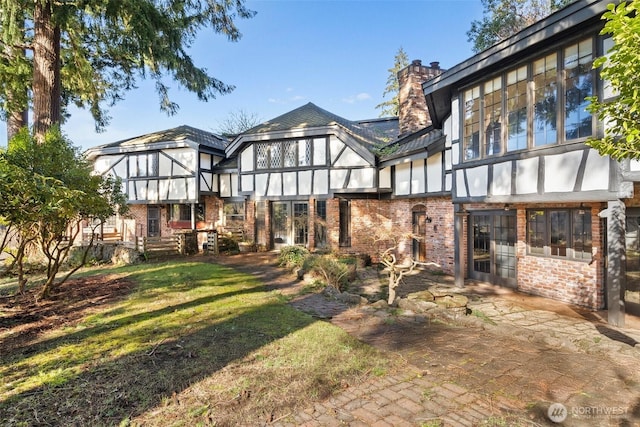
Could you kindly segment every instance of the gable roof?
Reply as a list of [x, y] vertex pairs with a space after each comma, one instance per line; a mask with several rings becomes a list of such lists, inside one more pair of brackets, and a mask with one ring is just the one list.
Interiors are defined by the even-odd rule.
[[351, 121], [323, 109], [310, 102], [304, 105], [254, 127], [240, 134], [228, 147], [228, 155], [236, 152], [240, 145], [252, 136], [256, 136], [274, 133], [284, 133], [292, 131], [333, 127], [337, 126], [352, 136], [370, 151], [376, 146], [387, 144], [397, 136], [398, 130], [397, 118]]
[[168, 147], [176, 144], [191, 145], [195, 144], [211, 148], [222, 153], [228, 141], [224, 138], [213, 133], [185, 125], [177, 127], [151, 133], [95, 147], [87, 150], [87, 154], [90, 158], [100, 154], [115, 153], [129, 151], [139, 151], [153, 148], [155, 149]]

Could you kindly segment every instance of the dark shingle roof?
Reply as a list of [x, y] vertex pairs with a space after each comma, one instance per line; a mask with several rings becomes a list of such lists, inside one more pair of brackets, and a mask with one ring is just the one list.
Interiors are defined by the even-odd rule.
[[380, 159], [382, 161], [390, 160], [396, 158], [412, 154], [416, 152], [423, 151], [429, 146], [443, 140], [445, 137], [443, 131], [432, 127], [428, 127], [393, 143], [389, 144], [382, 149], [382, 152], [387, 152], [390, 154], [383, 154]]
[[300, 107], [245, 131], [243, 134], [255, 134], [290, 130], [338, 125], [365, 143], [372, 145], [385, 144], [389, 142], [389, 138], [386, 134], [393, 125], [388, 123], [382, 124], [376, 126], [372, 120], [368, 121], [350, 121], [334, 114], [319, 107], [312, 103], [308, 103]]
[[225, 138], [210, 132], [184, 125], [183, 125], [178, 127], [151, 133], [119, 141], [96, 147], [94, 149], [102, 149], [116, 147], [123, 147], [137, 145], [158, 143], [167, 142], [179, 142], [187, 140], [203, 145], [223, 151], [227, 142]]

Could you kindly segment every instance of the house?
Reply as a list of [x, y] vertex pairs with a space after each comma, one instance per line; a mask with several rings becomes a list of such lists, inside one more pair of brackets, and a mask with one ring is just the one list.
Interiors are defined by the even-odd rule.
[[[246, 212], [245, 233], [253, 235], [258, 246], [275, 249], [288, 245], [303, 245], [313, 250], [328, 249], [343, 253], [367, 253], [375, 259], [384, 249], [390, 236], [402, 236], [413, 232], [421, 238], [406, 238], [400, 243], [399, 252], [402, 256], [440, 262], [446, 271], [453, 271], [453, 230], [446, 228], [453, 216], [447, 167], [444, 139], [441, 131], [434, 131], [426, 126], [426, 106], [418, 110], [420, 117], [410, 116], [398, 118], [350, 121], [309, 103], [243, 132], [227, 146], [226, 154], [229, 159], [237, 158], [240, 195], [244, 195]], [[423, 66], [419, 61], [404, 71], [413, 77], [406, 82], [421, 99], [421, 82], [441, 70]], [[401, 127], [406, 135], [400, 138]]]
[[263, 250], [278, 249], [288, 245], [303, 245], [312, 250], [330, 250], [343, 253], [366, 253], [374, 258], [385, 249], [390, 236], [403, 236], [413, 233], [417, 238], [402, 238], [398, 250], [400, 255], [440, 263], [445, 271], [453, 273], [453, 213], [451, 201], [451, 145], [446, 143], [442, 131], [431, 128], [421, 84], [442, 71], [436, 62], [427, 67], [415, 61], [401, 73], [403, 107], [399, 118], [350, 121], [309, 103], [250, 129], [230, 141], [213, 134], [186, 126], [153, 133], [93, 148], [87, 153], [97, 172], [122, 179], [131, 209], [131, 218], [114, 219], [108, 231], [121, 233], [124, 241], [140, 237], [167, 236], [183, 230], [237, 232]]
[[611, 324], [623, 325], [625, 310], [640, 308], [640, 197], [636, 195], [640, 174], [640, 162], [618, 162], [602, 156], [585, 144], [589, 137], [602, 135], [603, 124], [587, 113], [585, 97], [596, 94], [605, 99], [614, 96], [592, 67], [593, 59], [606, 53], [612, 40], [599, 34], [607, 1], [579, 0], [494, 46], [445, 71], [434, 61], [427, 66], [416, 60], [398, 73], [400, 109], [398, 118], [350, 121], [309, 103], [243, 132], [231, 141], [203, 131], [184, 126], [98, 147], [88, 152], [98, 171], [123, 178], [134, 218], [120, 220], [124, 238], [171, 234], [184, 229], [208, 232], [235, 231], [265, 250], [300, 244], [312, 250], [370, 254], [374, 259], [386, 248], [385, 237], [400, 236], [399, 256], [439, 263], [445, 272], [453, 274], [459, 287], [469, 278], [598, 310], [607, 307]]
[[237, 195], [236, 179], [231, 177], [234, 173], [219, 169], [225, 157], [224, 149], [227, 141], [220, 136], [187, 126], [180, 127], [152, 133], [92, 148], [86, 154], [88, 159], [93, 162], [95, 172], [122, 179], [123, 190], [127, 195], [131, 214], [126, 218], [114, 218], [106, 224], [102, 234], [116, 233], [125, 241], [134, 241], [137, 236], [151, 237], [164, 236], [185, 230], [198, 230], [204, 233], [200, 237], [201, 242], [207, 238], [204, 232], [214, 230], [236, 220], [232, 215], [224, 216], [220, 196], [232, 198]]
[[624, 318], [624, 303], [638, 298], [640, 265], [638, 232], [640, 221], [639, 199], [636, 185], [640, 177], [637, 162], [614, 162], [585, 145], [587, 138], [602, 135], [603, 125], [586, 110], [586, 97], [593, 95], [606, 99], [614, 96], [592, 67], [594, 58], [604, 55], [613, 42], [599, 33], [603, 25], [601, 17], [609, 1], [580, 0], [492, 47], [449, 69], [422, 86], [434, 128], [441, 130], [451, 142], [453, 163], [452, 200], [456, 214], [455, 237], [456, 246], [455, 265], [456, 282], [462, 286], [464, 278], [477, 279], [593, 309], [608, 308], [611, 323], [622, 325]]

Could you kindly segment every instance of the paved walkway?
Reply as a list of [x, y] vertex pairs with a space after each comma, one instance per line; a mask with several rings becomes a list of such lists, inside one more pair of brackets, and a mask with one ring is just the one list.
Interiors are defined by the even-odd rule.
[[[409, 312], [360, 306], [349, 306], [323, 294], [306, 294], [291, 301], [295, 307], [343, 328], [353, 336], [405, 361], [406, 369], [350, 387], [341, 393], [275, 422], [276, 426], [537, 426], [554, 425], [552, 418], [566, 426], [640, 426], [640, 323], [630, 317], [629, 328], [621, 329], [608, 326], [600, 314], [541, 298], [516, 293], [482, 283], [468, 282], [464, 290], [469, 299], [470, 315], [455, 319], [445, 317], [431, 318]], [[435, 285], [451, 286], [451, 277], [420, 274], [409, 278], [400, 293]], [[375, 286], [377, 278], [369, 277], [360, 286]]]

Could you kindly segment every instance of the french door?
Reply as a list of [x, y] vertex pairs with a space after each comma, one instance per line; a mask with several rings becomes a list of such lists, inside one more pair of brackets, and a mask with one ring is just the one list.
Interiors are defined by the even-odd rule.
[[469, 227], [469, 262], [470, 278], [486, 281], [494, 284], [512, 287], [516, 287], [516, 247], [517, 235], [515, 211], [497, 211], [493, 212], [479, 212], [470, 214]]
[[285, 246], [292, 245], [308, 245], [309, 215], [309, 209], [308, 202], [297, 201], [272, 202], [271, 224], [273, 243], [274, 249], [279, 249]]

